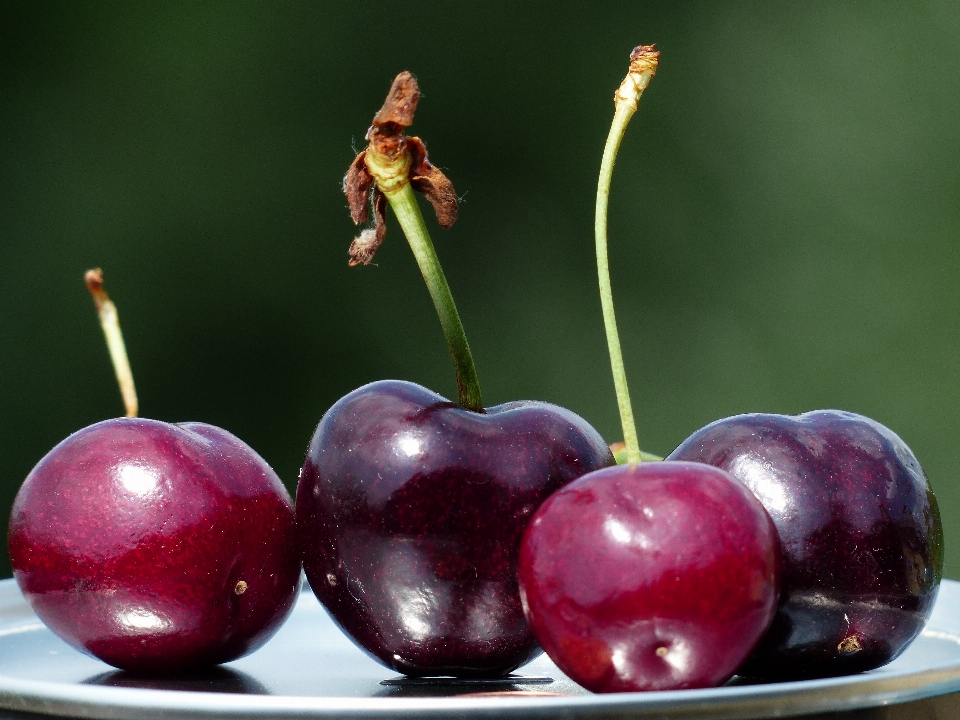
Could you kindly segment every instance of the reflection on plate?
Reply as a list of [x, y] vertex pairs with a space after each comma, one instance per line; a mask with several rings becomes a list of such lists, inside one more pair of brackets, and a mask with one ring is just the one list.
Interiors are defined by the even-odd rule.
[[467, 685], [475, 689], [477, 686], [496, 687], [537, 684], [550, 684], [554, 682], [553, 678], [547, 676], [539, 675], [510, 674], [502, 677], [492, 678], [460, 678], [444, 676], [436, 677], [419, 677], [401, 676], [380, 680], [380, 685], [401, 687], [418, 686], [431, 686], [454, 690], [459, 686]]
[[83, 681], [84, 684], [108, 687], [201, 692], [244, 694], [270, 694], [265, 686], [249, 675], [227, 666], [219, 666], [179, 675], [170, 675], [159, 677], [152, 677], [120, 670], [114, 670], [101, 673]]
[[[930, 624], [909, 649], [890, 665], [862, 675], [813, 681], [751, 685], [737, 680], [720, 689], [593, 696], [568, 679], [543, 655], [503, 685], [432, 681], [424, 683], [400, 679], [365, 655], [342, 634], [309, 591], [303, 592], [291, 617], [277, 635], [256, 653], [224, 666], [191, 675], [151, 678], [118, 671], [74, 650], [54, 636], [30, 610], [12, 579], [0, 582], [0, 718], [4, 710], [89, 718], [142, 719], [180, 717], [203, 718], [360, 718], [460, 718], [500, 716], [526, 718], [562, 715], [568, 718], [643, 717], [751, 719], [826, 712], [908, 702], [960, 691], [960, 583], [945, 580]], [[948, 704], [960, 718], [960, 697], [938, 698], [939, 707]]]

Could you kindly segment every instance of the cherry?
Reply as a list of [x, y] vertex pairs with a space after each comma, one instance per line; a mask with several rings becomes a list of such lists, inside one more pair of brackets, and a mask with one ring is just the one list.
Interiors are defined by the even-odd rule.
[[922, 630], [932, 611], [942, 573], [942, 531], [937, 504], [921, 466], [904, 441], [881, 424], [855, 413], [827, 410], [798, 415], [746, 414], [715, 421], [687, 438], [667, 459], [703, 462], [725, 469], [746, 484], [764, 504], [777, 528], [782, 543], [783, 583], [779, 610], [768, 633], [739, 674], [771, 679], [797, 679], [854, 673], [881, 666], [899, 655]]
[[73, 434], [50, 451], [28, 475], [14, 502], [9, 531], [9, 548], [15, 577], [31, 608], [62, 640], [122, 670], [161, 672], [229, 661], [253, 651], [271, 637], [292, 609], [299, 583], [292, 503], [275, 473], [249, 446], [220, 428], [200, 423], [171, 424], [148, 419], [120, 418], [97, 423]]
[[304, 567], [312, 589], [334, 618], [361, 648], [390, 668], [411, 675], [489, 676], [506, 674], [541, 653], [521, 610], [515, 567], [521, 535], [535, 509], [552, 492], [588, 471], [611, 465], [614, 460], [602, 438], [586, 422], [568, 410], [542, 402], [515, 402], [488, 408], [484, 414], [469, 411], [414, 383], [382, 380], [356, 390], [339, 400], [323, 417], [308, 448], [297, 492], [297, 518]]
[[[276, 474], [255, 451], [225, 430], [202, 423], [170, 423], [127, 417], [103, 421], [76, 432], [52, 449], [28, 475], [13, 504], [8, 539], [15, 579], [31, 607], [50, 629], [72, 646], [121, 669], [156, 673], [226, 662], [253, 651], [271, 637], [292, 609], [299, 586], [300, 569], [291, 499]], [[103, 291], [99, 270], [87, 279], [98, 303], [117, 366], [130, 414], [135, 414], [136, 401], [113, 305]]]
[[751, 492], [728, 473], [695, 463], [642, 462], [615, 321], [607, 258], [606, 211], [613, 164], [620, 141], [641, 94], [657, 70], [659, 53], [651, 46], [640, 46], [632, 52], [630, 70], [615, 96], [616, 112], [604, 151], [597, 196], [596, 241], [602, 307], [624, 436], [625, 464], [587, 474], [547, 499], [528, 527], [522, 543], [518, 571], [523, 608], [535, 634], [550, 657], [575, 681], [596, 692], [667, 690], [715, 686], [729, 679], [766, 631], [775, 613], [779, 589], [778, 539], [771, 519]]
[[416, 384], [387, 380], [365, 386], [340, 399], [322, 418], [308, 448], [297, 491], [297, 521], [304, 567], [314, 593], [353, 640], [374, 658], [400, 672], [416, 675], [496, 676], [508, 673], [541, 652], [522, 613], [516, 579], [516, 560], [522, 531], [539, 504], [553, 491], [586, 472], [615, 463], [602, 437], [576, 414], [545, 402], [515, 402], [484, 409], [475, 367], [457, 310], [412, 191], [422, 192], [432, 204], [442, 227], [449, 227], [456, 219], [457, 201], [451, 182], [428, 159], [424, 141], [406, 136], [419, 98], [419, 89], [411, 73], [398, 74], [366, 137], [370, 142], [351, 164], [343, 184], [355, 223], [366, 222], [372, 207], [375, 223], [350, 245], [350, 266], [368, 264], [385, 235], [385, 208], [390, 204], [413, 251], [439, 315], [456, 370], [458, 395], [456, 404]]
[[521, 548], [518, 570], [524, 610], [537, 638], [560, 669], [589, 690], [606, 692], [713, 687], [729, 679], [763, 634], [775, 613], [778, 585], [778, 539], [770, 518], [749, 490], [726, 473], [702, 464], [677, 462], [645, 462], [638, 465], [622, 465], [590, 473], [561, 489], [544, 502], [530, 523]]

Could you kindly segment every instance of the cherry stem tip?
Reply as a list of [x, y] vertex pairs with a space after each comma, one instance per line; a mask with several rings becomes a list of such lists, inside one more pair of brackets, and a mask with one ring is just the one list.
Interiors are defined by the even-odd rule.
[[119, 322], [116, 306], [109, 297], [104, 287], [103, 272], [99, 267], [85, 272], [85, 284], [93, 299], [104, 334], [125, 408], [126, 417], [138, 417], [138, 401], [130, 365]]

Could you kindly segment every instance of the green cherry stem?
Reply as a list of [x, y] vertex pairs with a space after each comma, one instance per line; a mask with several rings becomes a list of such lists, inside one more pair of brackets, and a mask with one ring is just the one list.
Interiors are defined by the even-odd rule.
[[103, 275], [101, 269], [97, 268], [85, 272], [85, 283], [93, 298], [115, 372], [125, 408], [126, 417], [138, 417], [138, 401], [127, 353], [121, 331], [116, 307], [105, 291], [103, 283]]
[[455, 368], [458, 388], [458, 404], [466, 409], [484, 413], [481, 390], [471, 351], [448, 283], [444, 274], [410, 183], [406, 182], [397, 189], [383, 192], [394, 212], [415, 257], [439, 317]]
[[656, 71], [659, 53], [650, 46], [638, 46], [631, 55], [630, 71], [615, 95], [615, 113], [603, 152], [597, 192], [595, 222], [596, 249], [600, 295], [608, 348], [626, 449], [626, 461], [633, 465], [641, 462], [641, 454], [623, 360], [614, 307], [610, 277], [607, 244], [607, 214], [612, 174], [620, 144], [630, 120], [637, 109], [639, 98]]

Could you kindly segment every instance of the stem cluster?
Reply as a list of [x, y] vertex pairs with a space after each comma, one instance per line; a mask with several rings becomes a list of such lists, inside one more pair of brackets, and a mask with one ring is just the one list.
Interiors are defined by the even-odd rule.
[[355, 158], [344, 179], [344, 191], [347, 196], [354, 222], [358, 224], [367, 222], [371, 206], [374, 214], [374, 227], [363, 231], [350, 247], [351, 265], [369, 264], [386, 234], [384, 213], [387, 202], [396, 215], [418, 264], [439, 317], [456, 372], [459, 405], [471, 411], [484, 412], [480, 387], [473, 359], [456, 306], [413, 191], [418, 191], [432, 203], [441, 227], [452, 227], [457, 215], [457, 199], [452, 184], [441, 171], [429, 162], [425, 144], [419, 138], [406, 136], [403, 131], [411, 125], [420, 94], [416, 81], [408, 71], [396, 77], [385, 102], [367, 134], [370, 145]]
[[[416, 80], [405, 71], [396, 77], [385, 101], [366, 136], [369, 144], [353, 161], [344, 179], [344, 188], [355, 224], [367, 223], [372, 207], [375, 225], [361, 232], [350, 247], [351, 265], [369, 264], [386, 234], [384, 215], [387, 203], [392, 207], [414, 254], [440, 319], [457, 375], [458, 403], [467, 409], [483, 413], [482, 396], [472, 356], [458, 312], [413, 191], [420, 191], [432, 204], [442, 227], [450, 227], [456, 219], [457, 201], [452, 185], [443, 173], [429, 162], [425, 144], [418, 138], [405, 136], [405, 129], [411, 126], [420, 95]], [[607, 211], [612, 173], [620, 143], [642, 93], [656, 72], [659, 54], [652, 46], [638, 46], [631, 54], [630, 70], [615, 94], [615, 115], [604, 149], [597, 191], [595, 229], [599, 284], [605, 328], [628, 462], [635, 465], [642, 460], [624, 367], [612, 296], [607, 248]]]

